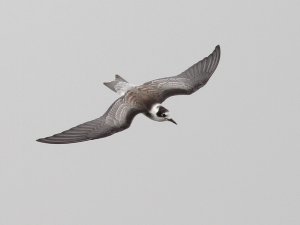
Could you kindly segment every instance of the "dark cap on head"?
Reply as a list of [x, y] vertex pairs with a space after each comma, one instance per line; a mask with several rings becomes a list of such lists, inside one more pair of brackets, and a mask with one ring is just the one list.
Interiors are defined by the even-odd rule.
[[161, 106], [159, 106], [159, 111], [158, 109], [157, 115], [158, 117], [162, 117], [162, 114], [168, 112], [168, 111], [165, 107]]

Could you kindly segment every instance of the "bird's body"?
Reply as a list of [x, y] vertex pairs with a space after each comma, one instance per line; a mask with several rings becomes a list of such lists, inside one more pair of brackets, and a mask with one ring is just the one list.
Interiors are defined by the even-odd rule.
[[79, 142], [106, 137], [118, 132], [122, 131], [130, 126], [133, 119], [137, 114], [142, 113], [151, 119], [159, 122], [166, 121], [170, 121], [176, 124], [176, 122], [171, 118], [167, 109], [160, 104], [169, 97], [175, 95], [188, 95], [193, 93], [206, 84], [209, 79], [217, 67], [220, 57], [220, 48], [218, 45], [212, 54], [197, 63], [182, 73], [176, 76], [163, 78], [151, 81], [138, 86], [129, 83], [117, 74], [114, 81], [103, 83], [112, 90], [118, 93], [121, 97], [118, 98], [101, 117], [72, 128], [68, 130], [50, 137], [39, 139], [37, 141], [45, 143], [58, 144], [63, 144]]

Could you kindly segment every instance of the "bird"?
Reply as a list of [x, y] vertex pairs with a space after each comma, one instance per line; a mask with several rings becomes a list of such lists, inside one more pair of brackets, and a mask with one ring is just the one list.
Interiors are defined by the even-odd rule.
[[140, 85], [134, 85], [128, 82], [119, 75], [115, 75], [115, 80], [102, 83], [107, 87], [118, 94], [119, 96], [101, 117], [79, 125], [57, 134], [44, 138], [37, 139], [36, 141], [51, 144], [67, 144], [80, 142], [107, 137], [121, 131], [129, 128], [135, 116], [141, 113], [155, 121], [161, 122], [168, 121], [177, 124], [171, 116], [170, 111], [161, 104], [168, 98], [177, 95], [189, 95], [195, 92], [205, 85], [215, 71], [219, 63], [221, 52], [220, 47], [218, 44], [211, 54], [196, 63], [183, 72], [178, 75], [153, 80]]

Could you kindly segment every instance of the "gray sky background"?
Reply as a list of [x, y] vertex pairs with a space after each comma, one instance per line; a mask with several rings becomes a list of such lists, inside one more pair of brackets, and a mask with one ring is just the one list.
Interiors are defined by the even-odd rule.
[[[48, 1], [28, 0], [0, 1], [0, 93], [1, 107], [0, 192], [0, 225], [184, 225], [188, 224], [223, 225], [300, 225], [300, 150], [299, 113], [300, 109], [299, 70], [300, 30], [299, 1], [124, 1], [91, 1], [57, 0]], [[101, 115], [118, 96], [101, 83], [112, 80], [117, 73], [136, 85], [163, 76], [176, 75], [209, 54], [217, 44], [221, 45], [222, 54], [220, 63], [215, 73], [207, 85], [193, 95], [169, 98], [164, 104], [171, 112], [178, 125], [154, 122], [141, 115], [136, 117], [130, 129], [105, 139], [69, 145], [48, 145], [35, 142], [35, 139], [54, 134]]]

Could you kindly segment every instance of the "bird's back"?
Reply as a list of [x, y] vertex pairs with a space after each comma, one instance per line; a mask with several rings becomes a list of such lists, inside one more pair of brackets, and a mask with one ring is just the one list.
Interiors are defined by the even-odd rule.
[[162, 103], [158, 100], [160, 99], [158, 89], [150, 85], [141, 85], [133, 88], [128, 91], [127, 92], [125, 95], [125, 100], [142, 106], [147, 110], [150, 110], [153, 105], [158, 103]]

